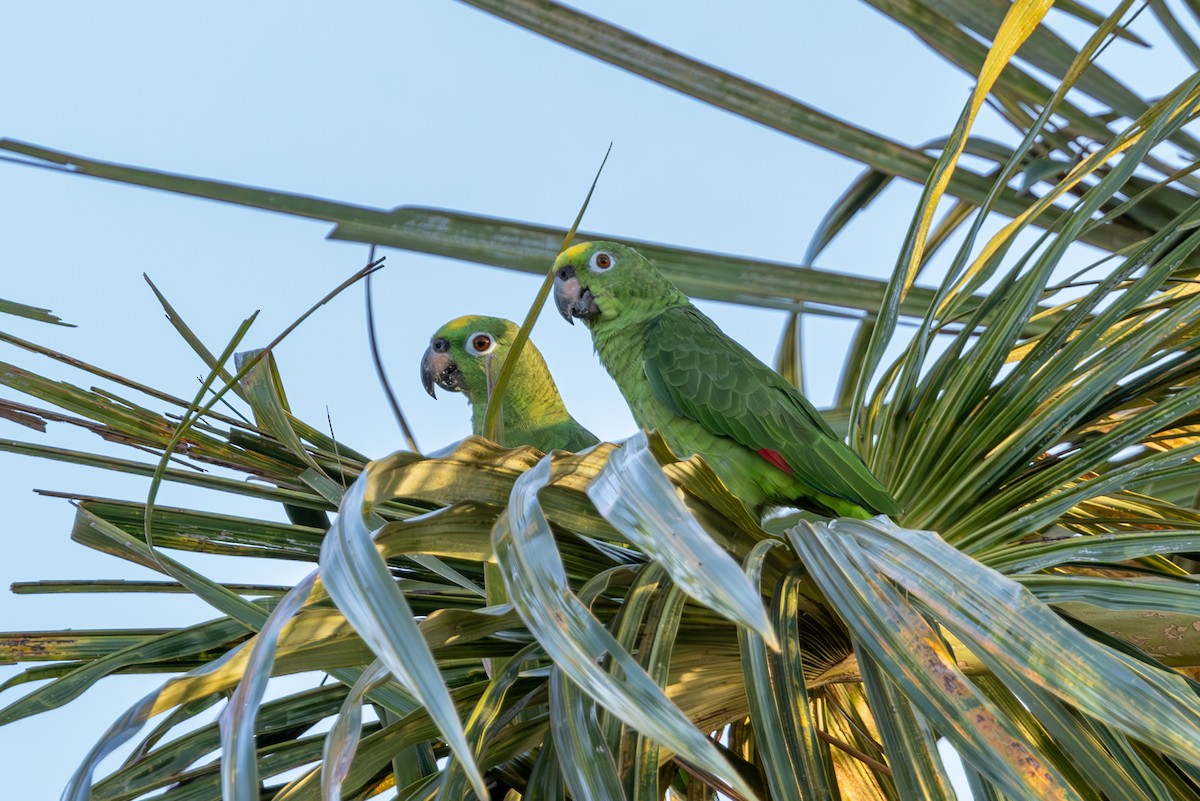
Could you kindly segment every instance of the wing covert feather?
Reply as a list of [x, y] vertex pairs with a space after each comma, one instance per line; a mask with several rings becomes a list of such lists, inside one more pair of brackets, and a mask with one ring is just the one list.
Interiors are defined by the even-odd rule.
[[800, 482], [824, 494], [845, 499], [871, 510], [893, 514], [900, 512], [898, 506], [857, 455], [839, 439], [818, 411], [795, 388], [721, 330], [694, 306], [674, 308], [661, 315], [648, 329], [642, 364], [649, 383], [657, 398], [681, 416], [695, 420], [710, 431], [728, 437], [755, 451], [766, 449], [778, 452]]

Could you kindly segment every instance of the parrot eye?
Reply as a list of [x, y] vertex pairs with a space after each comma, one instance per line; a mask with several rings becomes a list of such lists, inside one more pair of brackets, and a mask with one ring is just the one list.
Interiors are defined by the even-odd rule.
[[592, 255], [589, 263], [589, 267], [592, 272], [605, 272], [615, 266], [616, 260], [609, 252], [600, 251]]
[[495, 342], [491, 336], [482, 332], [477, 332], [468, 339], [468, 350], [477, 355], [484, 355], [493, 351], [495, 347]]

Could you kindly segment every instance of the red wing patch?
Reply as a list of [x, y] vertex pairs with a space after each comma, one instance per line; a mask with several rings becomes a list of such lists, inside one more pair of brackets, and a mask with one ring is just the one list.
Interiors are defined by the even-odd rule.
[[763, 448], [756, 451], [759, 455], [771, 464], [789, 475], [793, 475], [793, 470], [778, 452], [770, 449]]

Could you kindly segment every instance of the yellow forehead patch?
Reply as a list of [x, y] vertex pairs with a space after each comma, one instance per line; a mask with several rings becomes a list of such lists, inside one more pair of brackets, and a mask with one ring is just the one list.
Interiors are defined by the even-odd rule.
[[478, 315], [465, 315], [454, 319], [446, 323], [442, 328], [448, 331], [459, 331], [471, 325], [478, 323], [485, 318]]
[[562, 252], [559, 257], [560, 260], [567, 260], [574, 259], [581, 256], [590, 248], [595, 244], [592, 242], [584, 242], [573, 246]]
[[510, 321], [500, 318], [481, 315], [466, 315], [451, 320], [442, 326], [434, 335], [449, 336], [465, 335], [478, 331], [482, 331], [497, 337], [510, 338], [514, 335], [518, 327]]

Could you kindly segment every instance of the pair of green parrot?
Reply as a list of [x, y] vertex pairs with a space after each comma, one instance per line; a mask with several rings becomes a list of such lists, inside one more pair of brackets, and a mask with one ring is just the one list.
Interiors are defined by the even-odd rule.
[[[838, 438], [820, 414], [795, 387], [725, 334], [650, 262], [633, 248], [610, 242], [586, 242], [562, 251], [555, 263], [554, 296], [559, 311], [569, 323], [580, 318], [591, 331], [595, 352], [617, 384], [639, 426], [657, 431], [678, 456], [702, 455], [733, 494], [756, 514], [778, 505], [796, 506], [829, 515], [864, 518], [877, 514], [897, 515], [902, 509], [854, 452]], [[493, 317], [467, 316], [449, 322], [435, 333], [420, 365], [424, 388], [434, 396], [434, 386], [465, 393], [472, 406], [473, 433], [480, 434], [492, 383], [519, 328], [513, 322]], [[597, 438], [575, 420], [566, 409], [541, 354], [529, 343], [520, 356], [502, 405], [503, 446], [532, 445], [544, 451], [559, 449], [575, 451], [597, 444]]]

